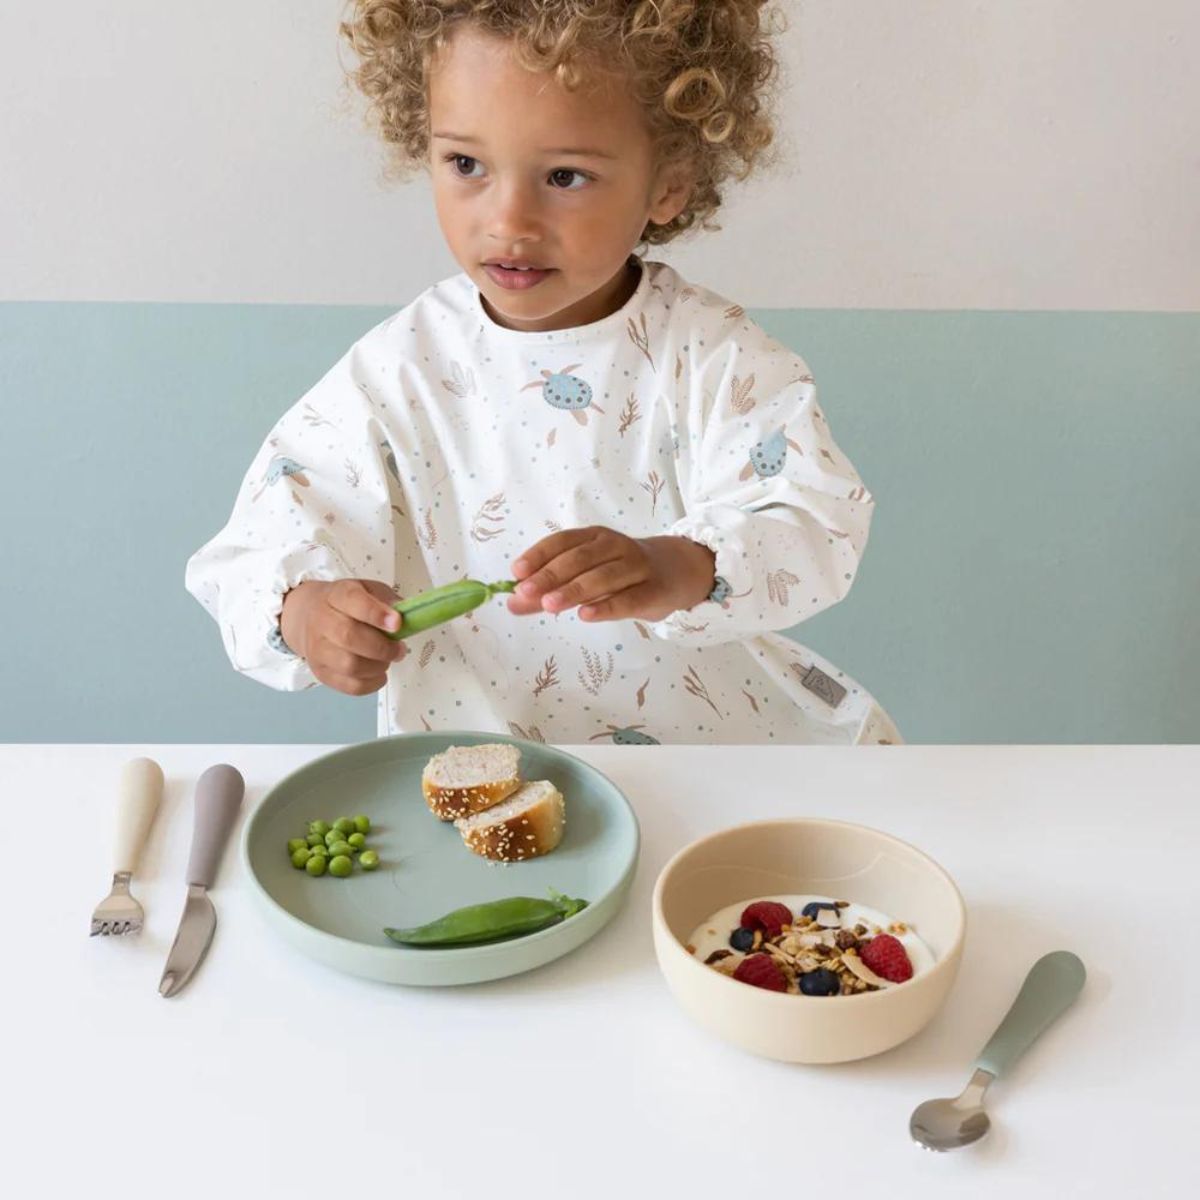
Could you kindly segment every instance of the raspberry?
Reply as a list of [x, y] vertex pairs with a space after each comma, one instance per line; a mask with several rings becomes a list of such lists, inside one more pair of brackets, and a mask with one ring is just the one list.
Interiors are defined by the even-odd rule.
[[793, 923], [793, 913], [782, 903], [767, 901], [752, 902], [743, 912], [740, 921], [741, 926], [752, 930], [761, 929], [766, 937], [773, 938], [779, 935], [783, 925]]
[[909, 980], [913, 974], [913, 968], [902, 943], [891, 934], [882, 934], [874, 937], [860, 945], [859, 954], [862, 961], [871, 971], [890, 982], [899, 983]]
[[787, 983], [782, 971], [769, 954], [758, 953], [747, 956], [739, 963], [732, 977], [738, 980], [765, 989], [782, 992], [787, 990]]

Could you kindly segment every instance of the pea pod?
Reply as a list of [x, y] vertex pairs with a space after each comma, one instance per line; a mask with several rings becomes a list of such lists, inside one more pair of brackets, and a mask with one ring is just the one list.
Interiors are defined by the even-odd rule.
[[425, 947], [470, 945], [525, 935], [547, 928], [578, 913], [588, 905], [586, 900], [570, 898], [549, 888], [550, 900], [517, 896], [457, 909], [425, 925], [407, 929], [384, 928], [384, 933], [394, 941], [407, 945]]
[[399, 640], [411, 635], [423, 632], [446, 621], [467, 614], [495, 594], [513, 592], [517, 584], [513, 581], [502, 581], [490, 584], [470, 579], [432, 589], [396, 603], [392, 606], [403, 618], [399, 631], [386, 635], [393, 640]]

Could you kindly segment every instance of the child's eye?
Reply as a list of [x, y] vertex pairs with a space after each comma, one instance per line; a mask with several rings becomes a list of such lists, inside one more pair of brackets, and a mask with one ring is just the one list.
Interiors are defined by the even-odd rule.
[[[569, 182], [571, 177], [576, 177], [585, 184], [590, 178], [580, 171], [564, 168], [553, 171], [549, 177], [552, 181], [556, 181], [563, 177], [567, 177], [568, 183], [558, 190], [579, 190], [579, 187], [570, 187]], [[557, 181], [555, 186], [558, 186]]]
[[[455, 172], [466, 178], [472, 177], [470, 173], [470, 166], [476, 164], [477, 160], [469, 156], [458, 154], [450, 154], [446, 156], [446, 161], [451, 163]], [[462, 170], [462, 164], [467, 164], [466, 171]]]
[[[566, 168], [560, 168], [550, 173], [549, 178], [556, 190], [579, 190], [582, 185], [590, 181], [591, 177], [580, 171]], [[444, 161], [448, 162], [457, 176], [464, 179], [482, 177], [473, 171], [473, 167], [482, 166], [473, 157], [454, 153], [450, 153], [444, 156]], [[572, 180], [580, 181], [573, 185]]]

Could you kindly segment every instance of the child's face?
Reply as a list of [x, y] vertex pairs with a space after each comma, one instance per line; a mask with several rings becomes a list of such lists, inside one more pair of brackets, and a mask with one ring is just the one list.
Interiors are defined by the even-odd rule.
[[[530, 73], [514, 60], [506, 42], [468, 27], [461, 27], [430, 70], [431, 170], [438, 220], [454, 257], [479, 288], [488, 311], [500, 325], [528, 331], [560, 329], [597, 320], [620, 307], [633, 289], [626, 263], [648, 220], [666, 224], [682, 210], [688, 193], [677, 174], [655, 171], [651, 139], [637, 104], [618, 83], [603, 81], [570, 93], [550, 75]], [[524, 275], [489, 264], [495, 261], [526, 261], [545, 270]]]

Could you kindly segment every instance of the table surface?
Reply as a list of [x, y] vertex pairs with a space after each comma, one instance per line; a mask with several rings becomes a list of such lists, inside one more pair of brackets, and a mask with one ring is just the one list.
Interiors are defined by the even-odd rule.
[[[333, 747], [304, 745], [0, 746], [11, 854], [2, 877], [9, 949], [3, 994], [7, 1051], [0, 1126], [11, 1139], [5, 1181], [22, 1180], [25, 1195], [154, 1197], [392, 1195], [431, 1197], [794, 1196], [1153, 1196], [1188, 1192], [1199, 1179], [1195, 1080], [1200, 951], [1188, 940], [1198, 914], [1200, 747], [565, 747], [607, 774], [628, 796], [642, 825], [642, 852], [630, 902], [602, 933], [573, 954], [528, 974], [474, 987], [427, 989], [381, 985], [330, 971], [277, 940], [255, 908], [232, 843], [212, 893], [220, 922], [209, 956], [181, 996], [163, 1001], [156, 986], [182, 908], [194, 779], [212, 762], [233, 762], [248, 781], [242, 819], [280, 777]], [[944, 1009], [920, 1035], [889, 1053], [853, 1064], [810, 1068], [756, 1059], [693, 1025], [669, 994], [654, 959], [649, 914], [653, 881], [671, 854], [695, 837], [744, 820], [793, 815], [829, 816], [879, 827], [924, 849], [957, 879], [970, 913], [961, 974]], [[907, 1116], [921, 1099], [957, 1093], [1032, 962], [1056, 947], [1078, 952], [1090, 974], [1081, 999], [990, 1092], [993, 1133], [976, 1147], [937, 1157], [908, 1141]], [[139, 939], [88, 938], [88, 917], [109, 884], [116, 782], [125, 759], [145, 753], [167, 773], [165, 798], [133, 884], [148, 919]]]

